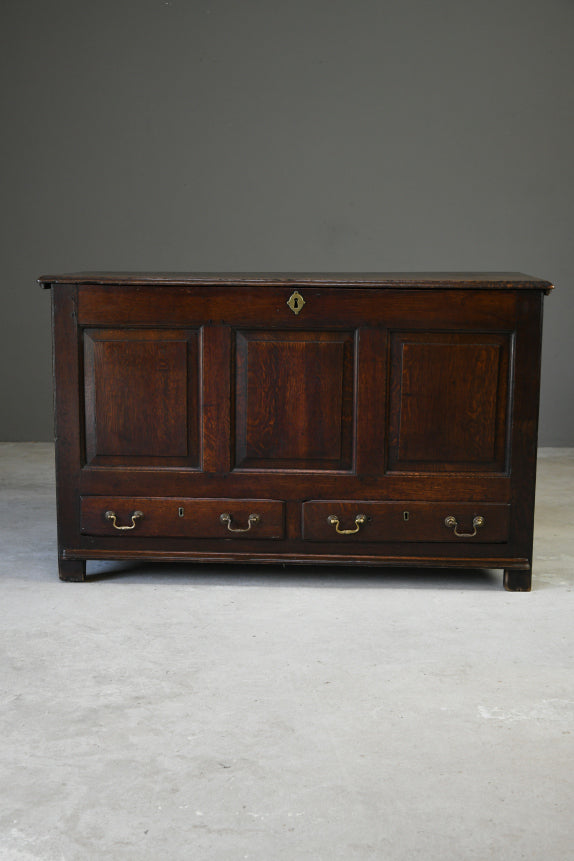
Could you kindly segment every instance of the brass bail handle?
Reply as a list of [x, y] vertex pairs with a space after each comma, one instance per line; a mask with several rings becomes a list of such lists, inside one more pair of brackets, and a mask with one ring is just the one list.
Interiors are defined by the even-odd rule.
[[354, 520], [355, 528], [351, 529], [339, 529], [339, 518], [335, 515], [328, 515], [327, 521], [329, 524], [334, 526], [337, 533], [343, 535], [348, 535], [358, 533], [360, 529], [367, 521], [367, 516], [363, 514], [357, 514]]
[[242, 533], [250, 531], [251, 527], [259, 523], [261, 519], [260, 515], [256, 513], [249, 514], [247, 527], [243, 528], [239, 527], [232, 527], [232, 516], [228, 513], [222, 513], [219, 518], [221, 523], [227, 526], [228, 531], [238, 533]]
[[454, 516], [451, 515], [446, 517], [444, 522], [446, 527], [454, 529], [454, 534], [458, 537], [475, 537], [477, 533], [477, 529], [485, 526], [487, 520], [482, 516], [475, 516], [472, 521], [473, 529], [473, 533], [462, 533], [458, 531], [458, 522]]
[[135, 528], [137, 519], [143, 518], [143, 512], [139, 511], [134, 511], [131, 516], [131, 525], [123, 526], [117, 526], [117, 517], [114, 511], [106, 511], [105, 516], [106, 520], [111, 520], [114, 528], [120, 531], [131, 530]]

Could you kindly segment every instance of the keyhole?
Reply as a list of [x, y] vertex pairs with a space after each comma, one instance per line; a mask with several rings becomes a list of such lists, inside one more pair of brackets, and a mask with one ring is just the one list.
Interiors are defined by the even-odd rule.
[[184, 509], [183, 507], [179, 507], [178, 510], [178, 516], [180, 517], [184, 517]]
[[403, 514], [403, 518], [405, 522], [409, 520], [410, 515], [409, 511], [404, 511]]
[[292, 312], [296, 315], [300, 313], [303, 308], [305, 304], [305, 300], [298, 291], [294, 291], [289, 298], [287, 304]]

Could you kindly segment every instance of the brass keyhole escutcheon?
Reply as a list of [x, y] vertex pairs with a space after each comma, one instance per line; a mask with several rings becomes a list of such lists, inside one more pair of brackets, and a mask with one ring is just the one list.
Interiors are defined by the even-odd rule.
[[296, 316], [298, 315], [306, 303], [302, 295], [298, 291], [294, 291], [291, 295], [289, 299], [286, 303]]

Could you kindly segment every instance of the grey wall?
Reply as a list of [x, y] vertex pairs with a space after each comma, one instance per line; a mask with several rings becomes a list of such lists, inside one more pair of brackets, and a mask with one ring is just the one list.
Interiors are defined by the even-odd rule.
[[574, 277], [574, 3], [570, 0], [434, 0], [25, 0], [2, 0], [0, 7], [4, 101], [1, 109], [2, 223], [2, 279], [0, 440], [48, 440], [52, 435], [49, 296], [34, 284], [40, 273], [81, 269], [282, 270], [516, 269], [555, 281], [558, 288], [546, 302], [541, 444], [574, 445], [573, 367]]

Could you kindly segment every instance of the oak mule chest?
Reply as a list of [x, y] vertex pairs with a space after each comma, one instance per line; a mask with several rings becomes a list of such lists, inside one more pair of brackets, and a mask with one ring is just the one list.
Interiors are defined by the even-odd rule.
[[551, 283], [517, 273], [274, 274], [84, 273], [41, 277], [40, 284], [52, 290], [53, 309], [59, 572], [62, 580], [85, 580], [86, 560], [157, 560], [366, 564], [378, 566], [430, 566], [503, 568], [505, 588], [525, 592], [531, 584], [542, 304]]

